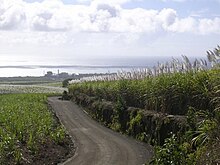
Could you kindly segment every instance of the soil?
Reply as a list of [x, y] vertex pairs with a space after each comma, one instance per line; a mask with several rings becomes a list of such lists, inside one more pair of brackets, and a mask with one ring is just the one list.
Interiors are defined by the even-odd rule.
[[[38, 149], [37, 150], [35, 153], [28, 150], [27, 146], [23, 144], [21, 147], [22, 158], [20, 164], [23, 165], [53, 165], [58, 164], [65, 161], [69, 158], [73, 156], [75, 151], [75, 146], [74, 148], [73, 142], [69, 136], [67, 135], [62, 144], [57, 144], [52, 141], [49, 139], [48, 139], [43, 143], [42, 144], [37, 146]], [[6, 165], [11, 165], [15, 164], [14, 160], [12, 158], [9, 153], [9, 157], [6, 159], [8, 160], [3, 163]]]
[[71, 157], [74, 153], [74, 146], [72, 141], [70, 137], [68, 136], [67, 135], [62, 144], [57, 144], [50, 140], [49, 139], [45, 142], [42, 145], [38, 146], [38, 153], [33, 155], [31, 152], [26, 150], [23, 154], [26, 159], [25, 161], [24, 159], [22, 164], [41, 165], [54, 165], [62, 162], [66, 160]]

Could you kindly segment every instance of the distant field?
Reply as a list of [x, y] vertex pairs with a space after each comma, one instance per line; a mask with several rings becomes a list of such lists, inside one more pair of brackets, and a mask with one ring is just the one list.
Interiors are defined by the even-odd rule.
[[0, 81], [0, 84], [4, 84], [17, 85], [29, 85], [40, 84], [44, 84], [51, 83], [51, 81], [24, 81], [26, 80], [22, 81], [18, 81], [14, 80], [16, 81]]
[[62, 87], [62, 82], [51, 82], [47, 83], [42, 83], [38, 85], [43, 86], [57, 87]]
[[61, 94], [64, 90], [68, 90], [67, 89], [60, 87], [45, 85], [14, 85], [4, 84], [0, 84], [0, 94], [13, 93], [54, 93]]
[[48, 85], [53, 86], [62, 86], [62, 83], [63, 79], [58, 77], [47, 77], [44, 76], [40, 77], [0, 77], [0, 84], [17, 85], [35, 85], [46, 84], [48, 87]]

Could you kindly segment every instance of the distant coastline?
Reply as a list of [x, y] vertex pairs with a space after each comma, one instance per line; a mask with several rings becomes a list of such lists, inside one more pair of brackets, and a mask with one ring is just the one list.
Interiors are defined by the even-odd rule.
[[79, 64], [68, 64], [63, 61], [56, 61], [55, 63], [51, 61], [46, 62], [48, 61], [43, 59], [44, 63], [42, 63], [39, 61], [32, 61], [29, 63], [22, 63], [22, 64], [15, 61], [15, 63], [8, 63], [10, 62], [4, 63], [0, 63], [0, 77], [23, 77], [32, 76], [36, 77], [43, 76], [49, 71], [52, 71], [53, 73], [57, 73], [59, 69], [60, 72], [65, 72], [71, 74], [85, 74], [89, 73], [93, 74], [98, 73], [115, 73], [122, 70], [127, 71], [134, 69], [152, 68], [154, 66], [158, 65], [158, 62], [163, 63], [172, 59], [172, 57], [156, 57], [152, 56], [154, 57], [138, 58], [126, 58], [103, 60], [92, 61], [86, 60], [85, 60], [84, 64], [79, 61], [76, 62]]
[[139, 69], [148, 67], [146, 66], [120, 66], [112, 65], [114, 66], [98, 65], [13, 65], [9, 66], [0, 66], [0, 77], [24, 77], [31, 76], [36, 77], [44, 76], [48, 71], [52, 71], [54, 73], [61, 72], [65, 72], [71, 74], [86, 74], [105, 73], [115, 73], [122, 70], [127, 71], [134, 69]]
[[146, 66], [128, 66], [130, 65], [124, 66], [126, 65], [122, 66], [118, 66], [112, 65], [113, 66], [109, 65], [110, 66], [104, 65], [21, 65], [23, 66], [19, 65], [8, 65], [6, 66], [0, 66], [0, 68], [11, 68], [28, 69], [45, 68], [72, 68], [146, 68]]

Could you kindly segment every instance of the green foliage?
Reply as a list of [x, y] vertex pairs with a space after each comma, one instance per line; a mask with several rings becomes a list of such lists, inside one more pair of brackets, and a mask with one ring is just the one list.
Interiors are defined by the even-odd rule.
[[194, 73], [194, 72], [181, 73], [169, 74], [165, 74], [155, 77], [146, 78], [142, 80], [126, 80], [110, 81], [88, 82], [73, 84], [69, 86], [69, 94], [74, 95], [79, 93], [83, 93], [90, 96], [95, 97], [101, 100], [104, 99], [110, 101], [117, 102], [119, 95], [125, 101], [127, 106], [135, 107], [153, 111], [166, 113], [176, 115], [183, 115], [187, 114], [188, 109], [190, 106], [196, 109], [201, 109], [213, 111], [215, 107], [210, 106], [210, 101], [217, 95], [213, 91], [216, 84], [219, 84], [220, 70], [216, 69], [214, 70], [202, 71]]
[[64, 91], [62, 95], [62, 100], [69, 100], [70, 98], [67, 91]]
[[130, 122], [129, 123], [128, 133], [132, 135], [133, 135], [137, 136], [135, 137], [141, 140], [145, 140], [144, 139], [145, 134], [143, 133], [140, 134], [142, 135], [138, 134], [141, 133], [136, 129], [140, 128], [142, 120], [142, 116], [143, 117], [141, 113], [139, 112], [136, 116], [132, 117], [131, 118]]
[[69, 79], [65, 79], [62, 83], [62, 87], [68, 87], [69, 83], [69, 81], [73, 80], [70, 78]]
[[215, 130], [217, 127], [217, 122], [213, 120], [205, 119], [196, 124], [197, 125], [197, 129], [194, 131], [189, 131], [188, 134], [191, 139], [192, 137], [191, 141], [191, 145], [195, 147], [203, 146], [204, 144], [208, 143], [211, 138], [213, 130]]
[[9, 158], [14, 160], [15, 163], [19, 163], [21, 161], [23, 148], [27, 148], [29, 150], [34, 154], [38, 151], [38, 146], [41, 144], [52, 135], [57, 134], [56, 139], [50, 139], [60, 143], [63, 139], [63, 135], [64, 131], [62, 128], [57, 128], [56, 122], [53, 118], [52, 113], [48, 109], [47, 104], [47, 96], [44, 94], [8, 94], [6, 95], [0, 95], [0, 164]]
[[[186, 164], [206, 164], [212, 162], [211, 165], [217, 159], [216, 155], [219, 155], [212, 151], [220, 151], [215, 147], [219, 142], [220, 135], [219, 132], [220, 129], [219, 124], [220, 124], [217, 116], [213, 115], [213, 111], [208, 111], [196, 110], [190, 106], [187, 116], [187, 120], [189, 125], [189, 131], [188, 131], [178, 139], [173, 135], [165, 140], [165, 143], [161, 146], [157, 146], [155, 152], [155, 156], [151, 164], [160, 164], [164, 165], [173, 164], [177, 165]], [[210, 152], [213, 154], [209, 156]]]
[[[214, 93], [215, 97], [211, 100], [211, 104], [213, 105], [214, 109], [214, 115], [217, 120], [220, 121], [220, 85], [217, 84], [214, 89]], [[220, 77], [219, 80], [220, 82]]]
[[122, 97], [120, 96], [118, 96], [118, 99], [116, 105], [115, 103], [114, 111], [114, 115], [112, 121], [111, 128], [117, 131], [125, 131], [126, 129], [126, 120], [124, 115], [127, 108], [126, 103]]
[[186, 164], [186, 156], [185, 156], [187, 152], [187, 145], [181, 146], [180, 147], [179, 142], [176, 136], [174, 135], [170, 136], [172, 137], [166, 139], [164, 145], [160, 147], [161, 146], [156, 147], [155, 154], [156, 155], [154, 159], [150, 164], [159, 165], [179, 165]]
[[[207, 147], [210, 142], [212, 143], [213, 139], [210, 141], [214, 129], [216, 129], [216, 123], [214, 122], [205, 120], [202, 125], [201, 123], [195, 132], [194, 131], [193, 137], [188, 134], [192, 132], [187, 132], [184, 136], [179, 139], [174, 135], [173, 135], [169, 138], [166, 139], [164, 145], [155, 147], [155, 156], [153, 160], [152, 160], [150, 164], [159, 165], [171, 165], [169, 164], [177, 165], [188, 164], [193, 165], [198, 164], [202, 155], [207, 152], [208, 148]], [[205, 162], [201, 163], [204, 164]]]
[[65, 131], [64, 127], [59, 127], [55, 129], [53, 133], [51, 133], [51, 135], [52, 139], [56, 142], [54, 143], [61, 144], [62, 144], [66, 134]]

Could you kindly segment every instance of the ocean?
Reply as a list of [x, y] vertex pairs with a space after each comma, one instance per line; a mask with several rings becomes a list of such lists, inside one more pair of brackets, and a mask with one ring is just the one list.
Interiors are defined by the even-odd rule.
[[47, 59], [41, 60], [43, 59], [37, 60], [39, 59], [29, 57], [29, 59], [22, 57], [18, 59], [14, 58], [10, 59], [2, 58], [0, 62], [0, 77], [34, 76], [44, 76], [48, 71], [52, 71], [55, 74], [59, 73], [66, 72], [70, 74], [91, 73], [114, 73], [121, 70], [125, 70], [126, 71], [139, 68], [153, 67], [155, 65], [159, 62], [169, 61], [173, 58], [163, 57], [131, 57], [100, 59], [89, 59], [79, 60], [61, 59], [63, 58], [55, 59]]

